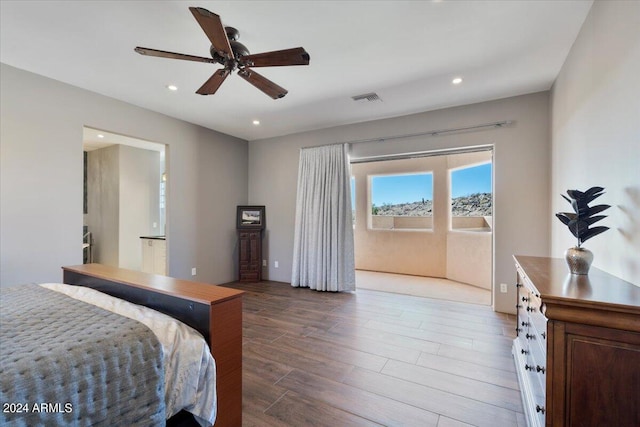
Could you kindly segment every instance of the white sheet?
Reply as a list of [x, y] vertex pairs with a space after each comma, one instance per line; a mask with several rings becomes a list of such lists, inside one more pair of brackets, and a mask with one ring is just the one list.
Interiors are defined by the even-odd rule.
[[190, 327], [165, 314], [102, 293], [90, 288], [54, 283], [40, 284], [47, 288], [143, 323], [153, 331], [161, 344], [164, 353], [165, 377], [165, 400], [167, 418], [184, 409], [193, 414], [198, 422], [203, 426], [213, 425], [216, 417], [217, 407], [216, 403], [215, 362], [202, 335]]

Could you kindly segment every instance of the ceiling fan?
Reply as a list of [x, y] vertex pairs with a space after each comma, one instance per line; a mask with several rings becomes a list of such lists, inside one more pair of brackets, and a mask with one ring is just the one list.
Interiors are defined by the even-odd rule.
[[232, 27], [223, 27], [220, 16], [203, 8], [195, 7], [189, 7], [190, 10], [212, 44], [210, 50], [211, 58], [196, 56], [141, 47], [136, 47], [135, 51], [143, 55], [210, 63], [218, 63], [225, 67], [216, 71], [195, 93], [202, 95], [210, 95], [215, 93], [230, 73], [238, 69], [238, 75], [275, 100], [284, 97], [288, 91], [256, 72], [251, 67], [287, 66], [292, 65], [309, 65], [310, 55], [301, 47], [255, 54], [251, 55], [246, 47], [238, 41], [239, 35], [238, 30]]

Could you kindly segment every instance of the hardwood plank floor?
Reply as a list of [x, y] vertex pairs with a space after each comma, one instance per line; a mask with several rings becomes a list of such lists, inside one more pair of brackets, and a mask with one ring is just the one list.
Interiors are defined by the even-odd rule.
[[496, 427], [525, 426], [521, 399], [510, 350], [516, 320], [511, 316], [494, 312], [487, 306], [440, 300], [360, 289], [355, 293], [325, 293], [292, 287], [284, 283], [264, 281], [257, 283], [233, 283], [224, 285], [246, 291], [243, 303], [243, 426], [428, 426], [441, 427], [486, 426]]

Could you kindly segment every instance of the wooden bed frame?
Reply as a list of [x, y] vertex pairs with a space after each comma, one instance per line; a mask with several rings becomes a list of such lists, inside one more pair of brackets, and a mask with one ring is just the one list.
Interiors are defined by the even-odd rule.
[[171, 316], [201, 332], [209, 344], [216, 363], [217, 409], [216, 427], [242, 426], [242, 296], [244, 292], [228, 288], [124, 269], [97, 264], [85, 264], [74, 266], [63, 267], [63, 283], [88, 287], [136, 304], [143, 305]]

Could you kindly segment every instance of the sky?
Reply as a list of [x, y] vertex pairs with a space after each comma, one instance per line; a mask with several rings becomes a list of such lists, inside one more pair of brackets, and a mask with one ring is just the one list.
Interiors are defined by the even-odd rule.
[[466, 196], [477, 193], [492, 193], [491, 177], [492, 173], [491, 171], [492, 163], [488, 163], [469, 168], [455, 170], [451, 173], [452, 189], [452, 198]]
[[[385, 204], [394, 204], [409, 203], [423, 200], [431, 200], [433, 195], [433, 177], [431, 173], [425, 174], [377, 176], [372, 177], [372, 201], [375, 206], [381, 206]], [[491, 181], [491, 163], [488, 163], [468, 168], [451, 171], [452, 193], [452, 198], [465, 196], [476, 193], [490, 193], [492, 188]]]
[[376, 206], [381, 206], [384, 204], [393, 204], [408, 203], [423, 200], [431, 200], [433, 193], [433, 176], [430, 172], [429, 174], [401, 175], [379, 176], [375, 176], [371, 178], [371, 191], [372, 203]]

